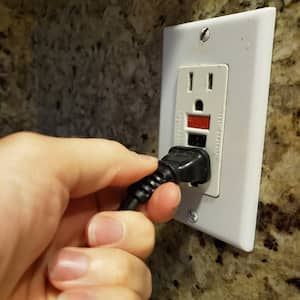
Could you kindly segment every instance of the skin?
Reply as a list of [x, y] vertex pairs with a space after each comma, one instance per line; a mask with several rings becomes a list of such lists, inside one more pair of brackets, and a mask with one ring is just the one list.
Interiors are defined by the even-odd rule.
[[38, 300], [52, 300], [56, 299], [87, 300], [108, 299], [121, 300], [145, 300], [151, 296], [151, 274], [144, 261], [152, 252], [155, 238], [153, 222], [165, 222], [171, 219], [180, 201], [179, 187], [171, 183], [164, 184], [157, 189], [146, 206], [139, 207], [140, 212], [115, 211], [124, 195], [128, 186], [154, 171], [158, 167], [156, 159], [131, 152], [123, 146], [115, 142], [101, 139], [73, 139], [53, 138], [31, 133], [19, 133], [0, 139], [0, 218], [1, 222], [0, 241], [0, 299], [19, 300], [33, 299]]

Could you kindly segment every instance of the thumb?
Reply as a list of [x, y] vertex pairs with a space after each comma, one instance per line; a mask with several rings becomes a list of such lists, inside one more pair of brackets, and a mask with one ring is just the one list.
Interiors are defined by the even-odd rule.
[[[23, 151], [28, 163], [32, 160], [35, 169], [39, 168], [47, 170], [47, 174], [56, 178], [60, 181], [69, 192], [71, 197], [76, 198], [95, 192], [108, 186], [127, 186], [136, 181], [153, 172], [157, 167], [157, 159], [149, 156], [141, 155], [129, 150], [118, 142], [102, 139], [57, 138], [30, 133], [19, 133], [5, 138], [15, 141], [18, 152]], [[21, 158], [20, 154], [19, 152], [17, 157]]]

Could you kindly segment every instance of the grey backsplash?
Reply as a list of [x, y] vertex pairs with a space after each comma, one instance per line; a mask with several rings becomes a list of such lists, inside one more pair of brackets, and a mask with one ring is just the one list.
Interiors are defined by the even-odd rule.
[[300, 279], [300, 123], [300, 1], [246, 1], [228, 0], [206, 1], [195, 0], [145, 1], [139, 0], [84, 1], [0, 0], [0, 136], [22, 130], [30, 130], [57, 136], [104, 137], [118, 140], [134, 150], [156, 155], [158, 143], [162, 30], [165, 26], [267, 6], [276, 6], [278, 9], [265, 149], [255, 250], [250, 254], [242, 253], [212, 238], [174, 222], [157, 227], [157, 246], [149, 261], [153, 274], [153, 300], [162, 300], [284, 299], [299, 299]]

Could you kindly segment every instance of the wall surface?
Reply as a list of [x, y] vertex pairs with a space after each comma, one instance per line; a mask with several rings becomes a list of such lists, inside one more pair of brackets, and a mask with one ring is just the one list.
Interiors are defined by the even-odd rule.
[[59, 136], [91, 136], [115, 138], [135, 150], [156, 154], [158, 137], [162, 33], [164, 26], [268, 6], [276, 6], [278, 11], [267, 128], [255, 250], [250, 254], [242, 253], [212, 238], [174, 222], [158, 227], [158, 240], [156, 249], [149, 262], [154, 276], [153, 300], [166, 300], [281, 299], [300, 300], [300, 114], [300, 1], [294, 0], [263, 1], [231, 0], [204, 1], [196, 0], [77, 0], [0, 0], [0, 135], [21, 130], [32, 130]]

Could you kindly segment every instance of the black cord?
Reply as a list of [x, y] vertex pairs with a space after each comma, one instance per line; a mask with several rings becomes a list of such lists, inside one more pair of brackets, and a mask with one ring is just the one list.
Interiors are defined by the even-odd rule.
[[157, 187], [166, 182], [173, 182], [178, 184], [181, 182], [187, 182], [193, 185], [203, 184], [210, 179], [210, 161], [209, 156], [205, 149], [192, 147], [175, 146], [169, 150], [168, 154], [160, 160], [158, 169], [152, 174], [135, 183], [129, 187], [127, 198], [121, 203], [120, 210], [135, 210], [138, 205], [147, 202]]

